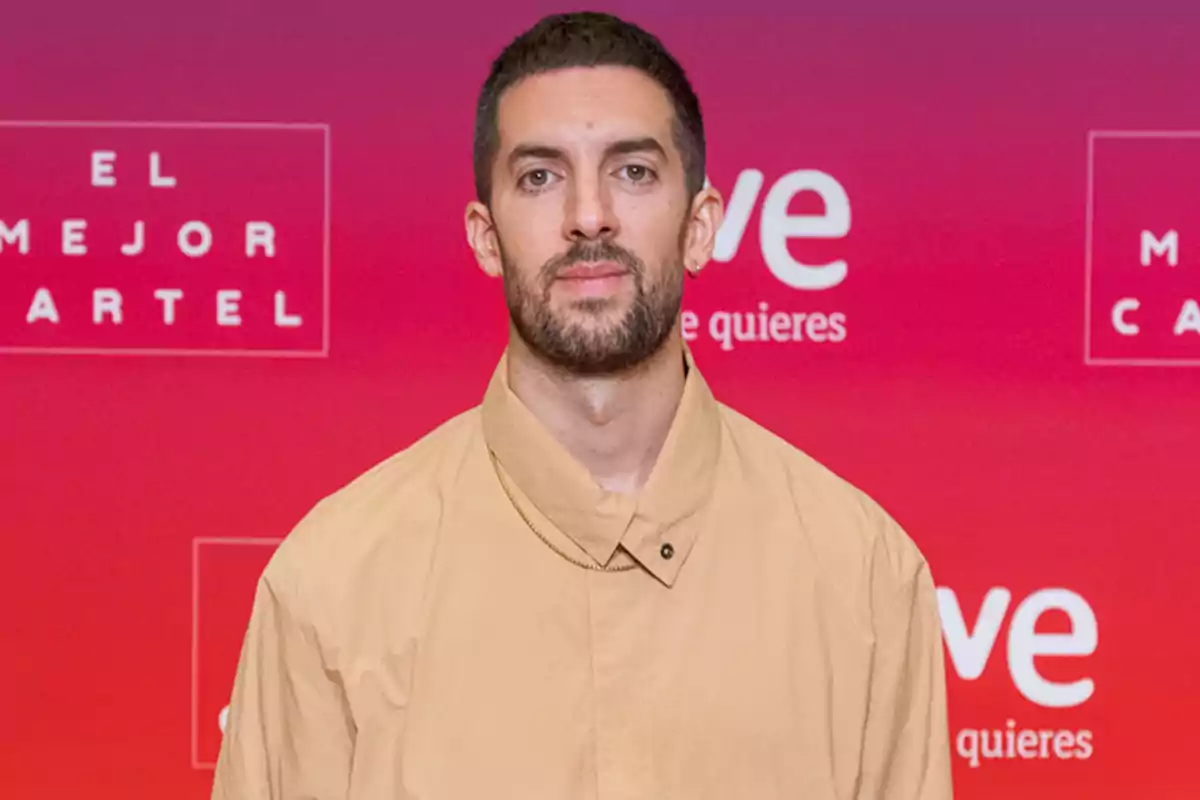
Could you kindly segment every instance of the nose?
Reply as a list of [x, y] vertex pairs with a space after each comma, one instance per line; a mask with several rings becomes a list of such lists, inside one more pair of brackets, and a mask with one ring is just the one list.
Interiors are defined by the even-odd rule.
[[571, 241], [590, 240], [614, 237], [618, 232], [619, 225], [613, 210], [611, 194], [599, 178], [576, 178], [568, 195], [566, 212], [564, 216], [564, 237]]

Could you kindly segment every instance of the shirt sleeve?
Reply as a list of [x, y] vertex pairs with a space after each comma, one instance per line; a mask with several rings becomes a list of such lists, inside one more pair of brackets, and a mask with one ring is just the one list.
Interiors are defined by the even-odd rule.
[[341, 687], [325, 665], [313, 626], [284, 592], [277, 591], [265, 573], [257, 587], [253, 608], [237, 668], [226, 728], [214, 776], [212, 800], [343, 800], [347, 795], [354, 733]]
[[881, 605], [876, 611], [876, 648], [865, 735], [863, 780], [855, 800], [949, 800], [953, 798], [945, 678], [945, 659], [934, 583], [927, 566], [922, 560], [913, 577], [881, 599]]

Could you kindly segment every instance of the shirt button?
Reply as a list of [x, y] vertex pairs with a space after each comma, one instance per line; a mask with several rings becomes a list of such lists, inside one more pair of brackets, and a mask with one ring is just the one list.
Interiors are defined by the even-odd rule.
[[663, 559], [670, 560], [674, 554], [674, 547], [669, 543], [664, 543], [660, 549], [660, 554]]

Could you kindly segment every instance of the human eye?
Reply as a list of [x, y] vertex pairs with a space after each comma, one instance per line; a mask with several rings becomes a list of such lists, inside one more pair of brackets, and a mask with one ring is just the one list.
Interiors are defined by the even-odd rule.
[[551, 184], [555, 177], [551, 171], [545, 168], [535, 168], [525, 172], [518, 178], [518, 185], [522, 190], [530, 192], [537, 192], [542, 190]]
[[643, 164], [628, 164], [623, 166], [618, 170], [618, 174], [623, 178], [635, 184], [646, 184], [651, 183], [657, 179], [657, 173], [651, 168]]

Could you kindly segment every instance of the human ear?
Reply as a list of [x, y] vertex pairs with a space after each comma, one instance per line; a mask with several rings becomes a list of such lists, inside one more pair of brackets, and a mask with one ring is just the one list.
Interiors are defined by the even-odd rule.
[[478, 201], [473, 201], [466, 206], [464, 220], [467, 239], [475, 255], [479, 267], [490, 277], [499, 277], [502, 273], [502, 262], [498, 238], [496, 234], [494, 222], [490, 211], [486, 205]]
[[684, 266], [693, 276], [706, 266], [712, 256], [715, 244], [715, 238], [724, 218], [723, 200], [719, 192], [711, 186], [705, 186], [695, 197], [692, 202], [687, 225], [683, 250]]

